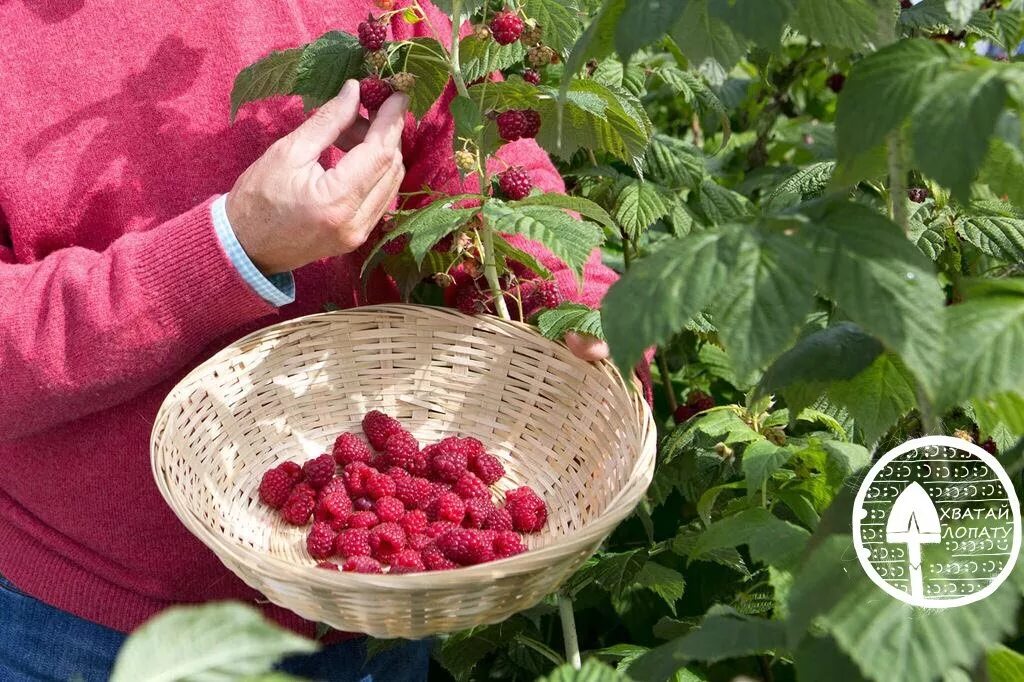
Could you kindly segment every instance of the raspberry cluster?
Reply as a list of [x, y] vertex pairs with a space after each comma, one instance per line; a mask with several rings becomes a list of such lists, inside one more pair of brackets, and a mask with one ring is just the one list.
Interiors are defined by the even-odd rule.
[[259, 500], [279, 512], [287, 524], [308, 528], [306, 550], [322, 569], [366, 573], [407, 573], [452, 569], [510, 557], [527, 550], [521, 534], [538, 533], [546, 524], [548, 511], [544, 500], [532, 489], [524, 486], [506, 492], [503, 504], [496, 503], [491, 487], [505, 476], [504, 465], [475, 438], [453, 436], [423, 447], [397, 420], [377, 410], [366, 414], [361, 422], [366, 441], [357, 434], [343, 433], [336, 438], [332, 450], [300, 465], [288, 461], [265, 471], [258, 490]]
[[703, 391], [693, 390], [689, 395], [686, 403], [678, 406], [673, 415], [674, 420], [677, 424], [681, 424], [697, 414], [710, 409], [716, 405], [714, 398]]

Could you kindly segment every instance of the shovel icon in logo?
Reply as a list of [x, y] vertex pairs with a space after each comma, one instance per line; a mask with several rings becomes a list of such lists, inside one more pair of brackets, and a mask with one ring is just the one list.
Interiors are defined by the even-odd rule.
[[889, 514], [886, 526], [886, 542], [892, 544], [906, 544], [910, 581], [910, 596], [916, 598], [924, 598], [924, 592], [922, 570], [921, 545], [925, 543], [939, 543], [941, 539], [941, 526], [937, 509], [925, 489], [918, 482], [911, 482], [896, 499]]

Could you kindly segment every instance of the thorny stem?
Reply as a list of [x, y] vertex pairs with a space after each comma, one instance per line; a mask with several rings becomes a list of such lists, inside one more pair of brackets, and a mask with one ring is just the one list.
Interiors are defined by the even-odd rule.
[[678, 404], [671, 378], [667, 360], [664, 353], [660, 348], [656, 355], [656, 360], [658, 364], [659, 372], [669, 405], [670, 409], [674, 414], [678, 407]]
[[568, 596], [563, 593], [559, 593], [558, 598], [559, 613], [561, 621], [567, 661], [571, 664], [574, 669], [580, 670], [582, 666], [573, 610], [572, 601]]
[[890, 213], [893, 221], [897, 223], [905, 234], [908, 233], [909, 225], [906, 185], [906, 173], [904, 165], [903, 144], [900, 129], [889, 134], [887, 143], [888, 155], [889, 193]]
[[481, 237], [484, 249], [484, 275], [494, 297], [495, 306], [500, 317], [506, 320], [511, 319], [498, 278], [494, 249], [493, 229], [485, 225], [481, 228]]
[[468, 98], [469, 94], [461, 69], [459, 50], [460, 46], [461, 8], [462, 0], [452, 0], [452, 33], [450, 55], [450, 62], [452, 77], [459, 95]]

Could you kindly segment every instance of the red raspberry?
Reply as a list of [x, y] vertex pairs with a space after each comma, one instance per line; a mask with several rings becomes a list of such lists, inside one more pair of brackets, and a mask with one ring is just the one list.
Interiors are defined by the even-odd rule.
[[375, 574], [384, 573], [381, 564], [372, 558], [365, 556], [355, 556], [345, 561], [341, 570], [348, 572], [354, 572], [368, 574]]
[[495, 15], [489, 25], [490, 30], [493, 37], [496, 42], [501, 45], [508, 45], [517, 41], [523, 32], [524, 22], [517, 14], [512, 11], [505, 9]]
[[395, 433], [404, 430], [398, 421], [379, 411], [373, 410], [365, 415], [362, 421], [362, 428], [370, 443], [376, 450], [382, 450], [390, 436]]
[[374, 510], [381, 522], [396, 522], [402, 519], [405, 513], [405, 508], [402, 502], [394, 497], [386, 496], [378, 499], [375, 504]]
[[422, 550], [421, 554], [425, 567], [429, 570], [434, 571], [449, 570], [458, 568], [458, 565], [446, 558], [441, 550], [435, 545], [430, 545]]
[[399, 521], [407, 535], [419, 533], [424, 533], [428, 524], [428, 518], [424, 511], [416, 509], [404, 512]]
[[912, 0], [900, 0], [900, 5], [901, 9], [908, 9], [913, 7], [913, 3]]
[[364, 496], [367, 492], [366, 487], [370, 477], [376, 475], [376, 471], [366, 464], [362, 462], [354, 462], [344, 467], [342, 474], [347, 492], [353, 498]]
[[462, 499], [458, 495], [453, 492], [445, 492], [438, 496], [436, 500], [430, 504], [427, 511], [428, 517], [435, 521], [449, 521], [455, 524], [460, 524], [464, 518], [465, 510], [465, 505]]
[[354, 529], [345, 530], [338, 534], [335, 543], [335, 551], [340, 557], [350, 558], [356, 556], [370, 556], [371, 550], [369, 540], [370, 532], [364, 528], [352, 528]]
[[316, 567], [322, 569], [335, 571], [339, 571], [340, 567], [336, 563], [328, 561], [322, 561], [317, 563]]
[[928, 189], [924, 187], [912, 187], [907, 190], [907, 195], [909, 200], [915, 203], [922, 203], [931, 195]]
[[828, 88], [834, 92], [839, 93], [842, 91], [845, 84], [846, 76], [841, 73], [835, 73], [828, 76], [825, 81]]
[[492, 312], [490, 305], [490, 298], [489, 294], [477, 288], [474, 282], [470, 280], [461, 285], [457, 289], [455, 307], [462, 313], [466, 315], [478, 315]]
[[556, 308], [565, 300], [556, 281], [552, 280], [538, 280], [532, 284], [531, 289], [528, 293], [527, 299], [524, 303], [525, 307], [534, 312], [544, 309], [552, 309]]
[[280, 509], [287, 501], [293, 487], [293, 479], [288, 473], [277, 466], [266, 471], [262, 478], [259, 488], [259, 496], [261, 501], [274, 509]]
[[542, 124], [542, 119], [538, 111], [526, 109], [528, 110], [522, 110], [523, 123], [522, 138], [535, 138], [539, 132]]
[[541, 81], [541, 76], [539, 72], [533, 69], [525, 69], [522, 75], [523, 79], [527, 82], [534, 85], [539, 85]]
[[412, 549], [419, 551], [423, 550], [426, 547], [434, 543], [434, 540], [424, 533], [407, 534], [407, 546]]
[[495, 508], [489, 498], [477, 497], [466, 501], [465, 508], [465, 517], [463, 522], [463, 526], [469, 528], [479, 529], [483, 528], [487, 519]]
[[370, 531], [369, 539], [372, 556], [382, 562], [387, 563], [394, 554], [406, 547], [406, 534], [400, 525], [396, 523], [381, 523]]
[[295, 485], [296, 484], [302, 482], [304, 478], [304, 474], [300, 465], [291, 461], [285, 461], [277, 467], [289, 475]]
[[281, 514], [284, 520], [291, 525], [300, 526], [304, 525], [308, 522], [316, 503], [316, 494], [312, 487], [304, 482], [294, 487], [281, 510]]
[[359, 497], [352, 501], [354, 511], [373, 511], [374, 505], [374, 501], [368, 497]]
[[337, 475], [317, 492], [318, 499], [321, 500], [329, 495], [337, 493], [343, 493], [347, 498], [348, 492], [343, 477]]
[[388, 255], [396, 256], [402, 253], [410, 242], [410, 238], [408, 234], [402, 234], [384, 243], [382, 250]]
[[419, 444], [413, 435], [404, 430], [393, 433], [389, 436], [384, 446], [383, 451], [386, 462], [390, 465], [404, 468], [415, 467], [417, 458], [420, 454]]
[[315, 517], [317, 521], [323, 521], [327, 522], [338, 521], [341, 526], [345, 525], [353, 510], [352, 501], [342, 492], [336, 492], [322, 498], [317, 504], [315, 511]]
[[434, 456], [430, 463], [431, 472], [435, 480], [441, 481], [456, 482], [468, 471], [468, 458], [463, 452], [441, 451]]
[[412, 474], [402, 467], [391, 465], [383, 472], [395, 480], [397, 485], [398, 480], [404, 478], [409, 478]]
[[377, 515], [371, 511], [359, 511], [352, 514], [348, 521], [349, 528], [358, 528], [367, 529], [375, 527], [379, 522]]
[[471, 473], [465, 473], [452, 488], [452, 492], [461, 498], [466, 501], [476, 498], [490, 500], [490, 491], [486, 485], [481, 480]]
[[347, 433], [343, 433], [336, 438], [333, 448], [333, 454], [336, 461], [339, 465], [344, 466], [356, 461], [368, 463], [372, 460], [372, 453], [366, 443], [355, 434]]
[[501, 531], [509, 531], [513, 530], [513, 526], [512, 517], [506, 509], [502, 508], [493, 508], [484, 523], [483, 528], [488, 530]]
[[988, 453], [994, 456], [999, 455], [998, 446], [992, 438], [988, 438], [987, 440], [979, 444], [980, 447]]
[[390, 564], [390, 574], [402, 574], [426, 571], [426, 568], [419, 552], [413, 549], [404, 549], [394, 554], [391, 559]]
[[526, 533], [532, 533], [539, 532], [545, 524], [547, 519], [547, 509], [543, 500], [531, 488], [524, 486], [506, 493], [505, 499], [506, 507], [511, 517], [514, 529]]
[[518, 200], [527, 197], [530, 193], [533, 187], [532, 182], [527, 172], [521, 167], [515, 166], [509, 168], [498, 175], [498, 181], [501, 192], [508, 198], [512, 200]]
[[361, 46], [371, 52], [375, 52], [381, 49], [386, 42], [387, 34], [386, 26], [379, 20], [369, 15], [366, 21], [361, 22], [357, 28], [358, 39]]
[[430, 539], [435, 539], [444, 535], [458, 527], [456, 524], [449, 521], [436, 521], [430, 523], [427, 528], [426, 534]]
[[522, 553], [526, 551], [526, 547], [521, 538], [518, 534], [512, 531], [500, 531], [494, 533], [492, 537], [492, 548], [496, 558], [507, 558]]
[[367, 493], [372, 499], [376, 500], [383, 497], [394, 496], [396, 491], [396, 481], [387, 474], [376, 472], [366, 480], [366, 489]]
[[447, 438], [438, 443], [440, 450], [459, 453], [463, 453], [468, 461], [477, 455], [486, 451], [481, 441], [472, 437], [463, 437], [461, 438]]
[[425, 509], [429, 503], [432, 491], [432, 485], [427, 479], [416, 476], [409, 476], [395, 479], [396, 487], [395, 495], [407, 508], [414, 509]]
[[392, 93], [392, 86], [386, 81], [375, 76], [371, 76], [360, 80], [360, 100], [363, 105], [369, 111], [376, 111], [388, 98]]
[[505, 471], [499, 460], [494, 456], [487, 453], [480, 453], [470, 459], [469, 470], [473, 473], [486, 485], [491, 485], [495, 483], [505, 475]]
[[522, 138], [529, 125], [523, 110], [508, 110], [497, 115], [496, 120], [499, 135], [503, 140], [511, 142]]
[[316, 559], [324, 559], [328, 557], [333, 553], [336, 534], [329, 524], [324, 522], [314, 522], [308, 535], [306, 544], [309, 554]]
[[470, 529], [456, 529], [437, 539], [437, 546], [446, 558], [460, 565], [473, 565], [493, 560], [494, 556], [490, 534], [486, 531], [482, 531]]
[[303, 467], [307, 483], [314, 488], [318, 489], [323, 487], [329, 483], [333, 477], [335, 472], [335, 461], [332, 455], [326, 453], [306, 462]]

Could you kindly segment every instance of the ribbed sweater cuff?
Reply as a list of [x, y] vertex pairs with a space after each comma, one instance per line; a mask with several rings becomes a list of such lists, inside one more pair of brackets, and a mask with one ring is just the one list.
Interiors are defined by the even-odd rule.
[[200, 205], [150, 231], [136, 259], [138, 277], [160, 323], [177, 331], [191, 346], [200, 347], [242, 325], [277, 310], [252, 290], [234, 266], [218, 240], [211, 216], [212, 197]]

